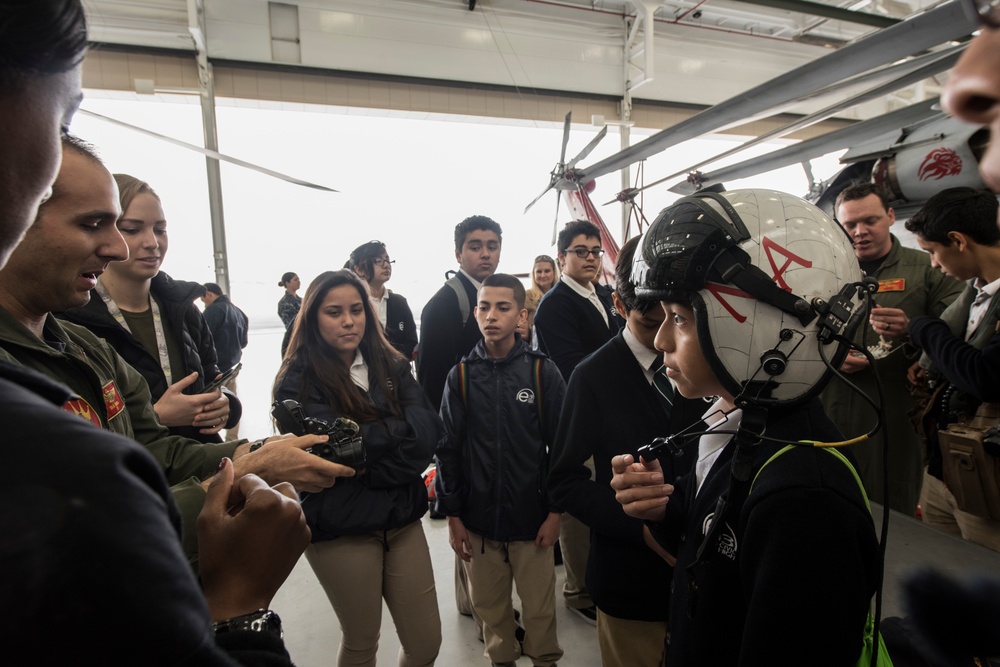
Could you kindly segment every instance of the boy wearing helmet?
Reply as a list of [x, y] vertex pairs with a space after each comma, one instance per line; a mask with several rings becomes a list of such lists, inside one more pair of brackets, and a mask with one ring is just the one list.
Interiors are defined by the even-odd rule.
[[866, 620], [879, 569], [874, 525], [850, 459], [801, 441], [836, 442], [842, 439], [815, 396], [847, 352], [847, 342], [865, 313], [862, 278], [848, 236], [821, 211], [796, 197], [766, 190], [702, 191], [665, 209], [647, 232], [633, 265], [638, 297], [660, 301], [666, 316], [655, 340], [677, 392], [689, 398], [717, 398], [700, 425], [671, 439], [674, 446], [698, 448], [696, 469], [668, 484], [650, 446], [639, 463], [630, 455], [614, 457], [612, 487], [628, 515], [644, 519], [660, 545], [677, 556], [670, 607], [671, 646], [667, 663], [674, 667], [690, 665], [853, 665], [860, 656]]

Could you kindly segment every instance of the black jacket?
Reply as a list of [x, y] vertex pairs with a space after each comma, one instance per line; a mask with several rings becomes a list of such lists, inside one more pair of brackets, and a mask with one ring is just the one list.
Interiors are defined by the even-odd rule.
[[[302, 494], [302, 506], [312, 533], [312, 542], [331, 540], [344, 535], [358, 535], [402, 527], [421, 518], [428, 511], [427, 492], [421, 476], [432, 459], [435, 447], [443, 432], [440, 419], [413, 378], [408, 363], [400, 361], [394, 379], [404, 414], [402, 419], [389, 414], [384, 392], [373, 374], [369, 373], [369, 398], [386, 416], [375, 422], [361, 423], [361, 431], [367, 454], [367, 468], [363, 475], [338, 479], [335, 485], [319, 493]], [[349, 417], [324, 401], [315, 389], [303, 386], [302, 367], [292, 366], [275, 393], [277, 400], [294, 399], [302, 403], [306, 415], [332, 422], [339, 416]]]
[[[467, 529], [494, 541], [534, 540], [549, 511], [559, 511], [550, 502], [547, 486], [548, 446], [554, 440], [566, 388], [556, 366], [539, 352], [529, 350], [519, 338], [506, 358], [499, 360], [489, 358], [481, 341], [466, 358], [467, 380], [463, 385], [458, 365], [449, 374], [440, 411], [447, 434], [441, 441], [436, 452], [437, 463], [436, 492], [438, 511], [451, 516], [460, 516]], [[540, 359], [540, 377], [537, 384], [533, 376], [534, 359]]]
[[456, 292], [444, 284], [425, 305], [421, 317], [419, 351], [417, 357], [417, 378], [435, 409], [439, 408], [448, 373], [465, 355], [470, 353], [482, 336], [474, 315], [474, 308], [477, 303], [476, 289], [464, 274], [458, 272], [458, 278], [465, 288], [470, 304], [469, 316], [463, 324]]
[[390, 343], [397, 350], [407, 359], [411, 359], [418, 340], [416, 326], [412, 312], [406, 300], [402, 295], [386, 290], [386, 316], [385, 334]]
[[[28, 369], [0, 361], [0, 420], [4, 425], [4, 458], [0, 486], [5, 490], [0, 515], [4, 529], [0, 541], [0, 604], [11, 611], [0, 630], [5, 665], [99, 664], [114, 667], [139, 665], [274, 666], [291, 664], [280, 638], [253, 632], [235, 632], [214, 641], [204, 596], [181, 550], [179, 517], [159, 464], [137, 442], [105, 431], [60, 408], [71, 395], [66, 388]], [[101, 619], [98, 627], [81, 619]]]
[[[174, 371], [174, 382], [197, 370], [199, 377], [183, 392], [190, 395], [197, 394], [220, 373], [212, 334], [200, 311], [192, 303], [200, 297], [204, 288], [200, 283], [175, 280], [161, 270], [151, 281], [151, 291], [161, 305], [161, 314], [164, 325], [181, 346], [185, 365], [181, 372]], [[89, 304], [56, 315], [85, 327], [108, 342], [147, 382], [154, 403], [164, 394], [168, 386], [158, 359], [148, 352], [139, 340], [121, 326], [112, 316], [98, 293], [93, 289]], [[218, 435], [202, 435], [197, 428], [192, 426], [170, 427], [170, 432], [204, 442], [220, 442]], [[242, 405], [235, 395], [225, 392], [230, 402], [230, 414], [225, 428], [230, 428], [239, 422], [242, 415]]]
[[[703, 401], [686, 399], [677, 394], [669, 419], [621, 333], [579, 364], [569, 382], [553, 450], [549, 486], [556, 504], [591, 528], [590, 550], [587, 568], [587, 588], [594, 603], [605, 613], [618, 618], [647, 621], [667, 620], [671, 567], [644, 543], [642, 521], [625, 515], [610, 486], [612, 457], [621, 454], [632, 453], [655, 438], [677, 432], [699, 421], [707, 406]], [[689, 471], [696, 457], [695, 448], [685, 448], [683, 457], [665, 456], [662, 460], [664, 479], [669, 481]], [[592, 457], [595, 468], [594, 479], [584, 463]], [[644, 581], [641, 587], [633, 585], [638, 572]]]
[[[739, 514], [726, 520], [720, 540], [705, 550], [713, 556], [706, 563], [695, 564], [704, 529], [713, 522], [717, 501], [729, 488], [734, 443], [730, 440], [707, 475], [700, 493], [696, 496], [694, 471], [676, 481], [664, 522], [650, 525], [656, 539], [677, 556], [670, 607], [671, 644], [668, 664], [677, 667], [693, 665], [790, 667], [805, 664], [821, 667], [852, 667], [859, 657], [863, 632], [878, 573], [877, 542], [871, 515], [861, 495], [859, 484], [847, 466], [831, 453], [807, 446], [797, 447], [773, 460], [759, 475]], [[767, 436], [783, 440], [839, 441], [841, 436], [816, 399], [799, 408], [772, 411], [767, 423]], [[757, 469], [783, 445], [764, 441], [755, 452], [753, 469]], [[697, 439], [688, 445], [697, 448]]]
[[535, 331], [540, 347], [557, 365], [566, 382], [579, 362], [615, 336], [618, 330], [619, 320], [603, 301], [608, 317], [607, 325], [591, 302], [578, 294], [561, 279], [542, 299], [535, 314]]
[[951, 384], [980, 401], [994, 402], [1000, 400], [1000, 333], [996, 333], [997, 323], [996, 316], [986, 317], [981, 323], [976, 338], [987, 335], [990, 328], [993, 332], [981, 346], [971, 344], [950, 330], [947, 324], [940, 319], [931, 317], [918, 317], [911, 320], [908, 329], [912, 342], [921, 348], [932, 361], [935, 367]]
[[232, 303], [228, 296], [222, 294], [211, 304], [207, 306], [204, 312], [204, 318], [212, 334], [217, 355], [219, 368], [226, 371], [234, 367], [242, 359], [242, 350], [248, 345], [248, 319], [244, 312]]

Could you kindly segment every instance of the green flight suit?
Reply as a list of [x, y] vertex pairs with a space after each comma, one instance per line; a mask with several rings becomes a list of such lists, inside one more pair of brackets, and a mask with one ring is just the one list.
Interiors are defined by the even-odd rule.
[[[889, 471], [888, 504], [883, 497], [883, 432], [851, 448], [859, 464], [859, 471], [870, 499], [912, 517], [915, 513], [921, 487], [924, 458], [923, 448], [907, 413], [916, 405], [909, 392], [906, 373], [918, 352], [903, 340], [893, 341], [891, 354], [875, 362], [885, 392], [885, 408], [889, 433]], [[929, 255], [922, 251], [903, 247], [892, 235], [892, 249], [873, 277], [880, 281], [880, 289], [873, 299], [879, 306], [900, 308], [911, 318], [922, 315], [939, 316], [964, 288], [964, 284], [931, 267]], [[848, 439], [869, 432], [877, 423], [877, 414], [864, 400], [837, 378], [832, 378], [822, 394], [822, 400], [829, 416]], [[878, 394], [872, 369], [866, 369], [845, 376], [878, 404]], [[866, 320], [853, 340], [860, 347], [863, 332], [869, 347], [879, 342], [879, 337]]]
[[32, 369], [69, 387], [77, 396], [63, 407], [104, 429], [132, 439], [143, 445], [161, 464], [182, 518], [184, 551], [193, 562], [197, 552], [195, 523], [206, 496], [199, 480], [213, 476], [222, 457], [231, 457], [239, 442], [205, 444], [191, 439], [173, 435], [158, 421], [147, 384], [141, 375], [124, 361], [106, 342], [83, 327], [59, 320], [50, 315], [46, 319], [43, 332], [45, 343], [6, 310], [0, 307], [0, 358]]

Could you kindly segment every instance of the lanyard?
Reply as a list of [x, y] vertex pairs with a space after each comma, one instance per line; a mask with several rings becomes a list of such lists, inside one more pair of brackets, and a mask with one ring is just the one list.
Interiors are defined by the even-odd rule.
[[[172, 376], [170, 366], [168, 350], [160, 312], [158, 305], [150, 293], [149, 300], [160, 365], [168, 386], [172, 385]], [[96, 290], [112, 316], [125, 330], [131, 334], [131, 330], [120, 309], [114, 301], [104, 285], [98, 280]]]

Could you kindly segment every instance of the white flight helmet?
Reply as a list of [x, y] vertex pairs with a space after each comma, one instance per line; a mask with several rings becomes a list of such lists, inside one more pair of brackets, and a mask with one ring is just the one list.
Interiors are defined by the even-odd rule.
[[848, 234], [817, 207], [795, 196], [771, 190], [751, 189], [726, 192], [717, 187], [697, 192], [664, 209], [649, 228], [632, 264], [637, 296], [646, 300], [691, 301], [703, 354], [723, 386], [742, 405], [786, 405], [802, 401], [820, 392], [831, 372], [819, 353], [837, 367], [848, 352], [847, 342], [833, 338], [839, 334], [848, 340], [866, 313], [863, 278]]

